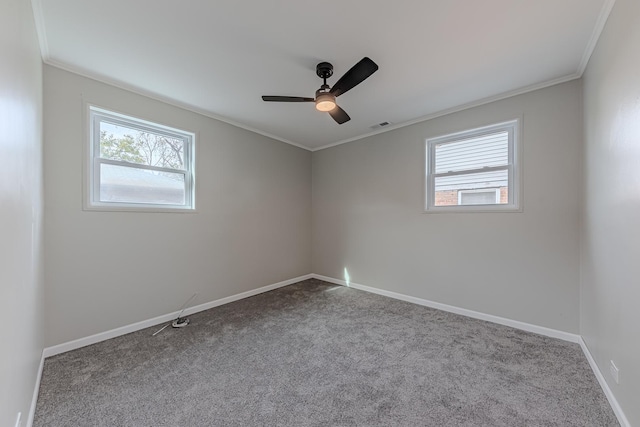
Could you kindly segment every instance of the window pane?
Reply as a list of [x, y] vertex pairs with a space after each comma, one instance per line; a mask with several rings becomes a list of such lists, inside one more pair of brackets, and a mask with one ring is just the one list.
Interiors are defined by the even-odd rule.
[[435, 174], [441, 173], [454, 172], [475, 169], [480, 169], [484, 167], [504, 166], [508, 164], [508, 132], [503, 131], [497, 133], [446, 143], [436, 145], [435, 150]]
[[104, 202], [109, 202], [176, 205], [185, 205], [185, 188], [184, 175], [180, 173], [174, 173], [160, 172], [136, 168], [105, 164], [100, 164], [100, 192], [99, 201]]
[[184, 140], [179, 138], [141, 130], [132, 127], [100, 120], [100, 157], [114, 160], [173, 169], [184, 169]]
[[[453, 176], [439, 177], [435, 177], [435, 206], [451, 206], [471, 204], [508, 204], [508, 169], [498, 171], [474, 173]], [[484, 194], [474, 196], [468, 190], [486, 190]], [[499, 191], [498, 202], [495, 191]], [[491, 197], [487, 196], [490, 191]]]
[[458, 192], [460, 205], [480, 205], [495, 204], [497, 199], [497, 189], [492, 189], [486, 190], [482, 190], [474, 191], [465, 191], [461, 190]]

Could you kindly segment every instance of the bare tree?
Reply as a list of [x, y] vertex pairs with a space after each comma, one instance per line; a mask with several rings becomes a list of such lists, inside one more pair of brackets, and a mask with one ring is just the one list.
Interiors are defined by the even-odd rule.
[[176, 169], [183, 169], [184, 141], [180, 139], [152, 133], [137, 131], [134, 135], [126, 134], [120, 138], [115, 138], [113, 134], [108, 134], [104, 130], [100, 136], [100, 142], [101, 156], [107, 158], [131, 163]]

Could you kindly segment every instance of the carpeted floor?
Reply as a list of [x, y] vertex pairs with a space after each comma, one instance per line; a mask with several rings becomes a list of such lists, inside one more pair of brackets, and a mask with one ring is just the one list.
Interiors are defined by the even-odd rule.
[[312, 279], [190, 316], [191, 324], [182, 330], [169, 328], [152, 338], [157, 326], [46, 359], [35, 417], [34, 426], [372, 426], [618, 426], [617, 420], [578, 345], [460, 316]]

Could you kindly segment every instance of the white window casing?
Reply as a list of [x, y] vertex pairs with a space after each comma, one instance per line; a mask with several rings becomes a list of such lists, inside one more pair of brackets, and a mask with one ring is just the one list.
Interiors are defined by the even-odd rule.
[[85, 201], [84, 206], [86, 210], [161, 212], [191, 212], [195, 211], [194, 154], [195, 137], [193, 133], [117, 113], [93, 106], [88, 106], [88, 147]]
[[[427, 139], [425, 143], [425, 212], [490, 212], [521, 211], [521, 202], [520, 119], [513, 120]], [[501, 192], [506, 193], [506, 199], [501, 197]]]

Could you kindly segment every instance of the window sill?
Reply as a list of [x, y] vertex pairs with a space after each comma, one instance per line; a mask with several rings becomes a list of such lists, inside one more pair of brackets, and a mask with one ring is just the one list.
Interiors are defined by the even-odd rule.
[[115, 206], [91, 205], [92, 206], [83, 205], [83, 211], [91, 212], [118, 212], [141, 213], [166, 213], [189, 214], [194, 214], [199, 212], [196, 209], [183, 207], [161, 207]]
[[450, 207], [434, 207], [424, 210], [423, 213], [430, 214], [444, 214], [451, 213], [449, 214], [470, 213], [522, 213], [524, 208], [520, 207], [508, 206], [502, 207], [488, 206], [484, 207], [476, 206], [465, 208], [458, 206], [452, 206]]

